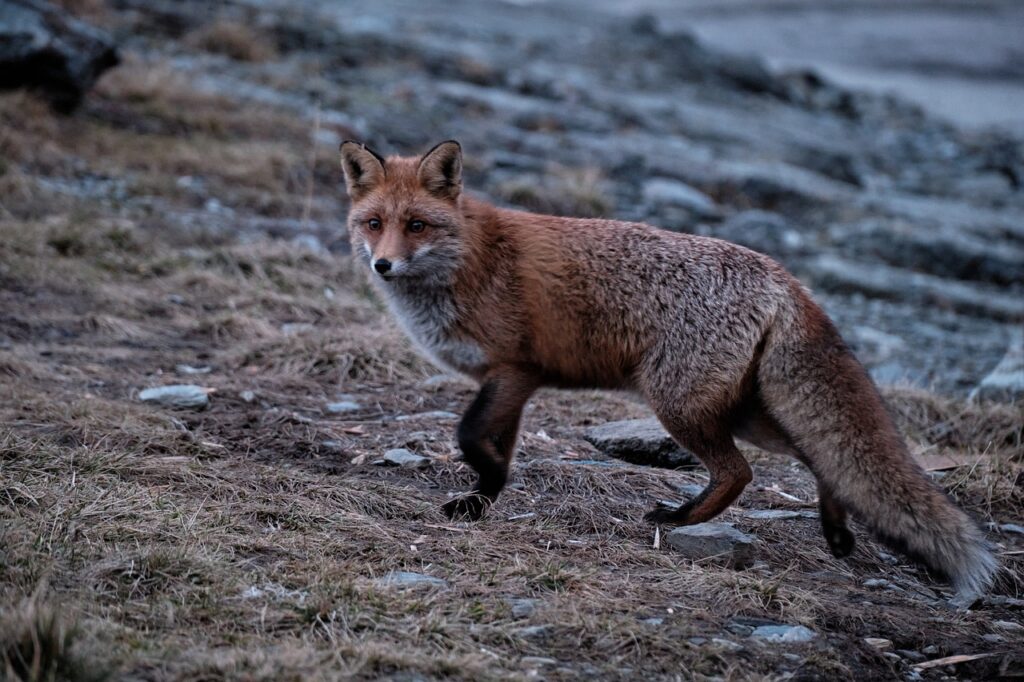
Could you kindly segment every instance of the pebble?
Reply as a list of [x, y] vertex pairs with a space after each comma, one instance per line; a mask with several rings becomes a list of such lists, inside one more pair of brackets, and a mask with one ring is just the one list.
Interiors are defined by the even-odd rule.
[[151, 402], [170, 407], [191, 408], [203, 408], [209, 404], [209, 394], [213, 390], [194, 385], [171, 385], [144, 389], [138, 395], [139, 399], [145, 402]]
[[240, 393], [240, 396], [243, 401], [247, 403], [251, 403], [255, 400], [256, 396], [254, 392], [250, 390], [245, 390]]
[[1024, 626], [1019, 623], [1010, 621], [1000, 620], [992, 623], [993, 627], [1010, 632], [1024, 632]]
[[383, 466], [392, 466], [422, 468], [428, 466], [430, 462], [430, 458], [418, 455], [404, 448], [397, 448], [386, 451], [382, 459], [374, 463]]
[[510, 607], [513, 618], [520, 619], [527, 618], [533, 614], [537, 606], [538, 600], [529, 598], [506, 598], [506, 603]]
[[354, 411], [361, 409], [361, 405], [355, 401], [341, 401], [328, 403], [326, 406], [327, 411], [331, 413], [342, 413]]
[[529, 626], [519, 629], [518, 633], [521, 637], [526, 638], [543, 637], [547, 635], [551, 629], [551, 625], [537, 625], [533, 626]]
[[209, 366], [203, 366], [197, 367], [187, 364], [178, 364], [175, 366], [175, 370], [178, 374], [191, 375], [207, 374], [211, 372], [212, 368]]
[[864, 639], [865, 644], [879, 650], [887, 650], [893, 648], [893, 643], [891, 640], [883, 638], [868, 637]]
[[801, 625], [792, 626], [788, 625], [766, 625], [755, 628], [751, 635], [752, 637], [769, 641], [789, 643], [799, 643], [808, 642], [814, 639], [816, 635], [813, 631]]

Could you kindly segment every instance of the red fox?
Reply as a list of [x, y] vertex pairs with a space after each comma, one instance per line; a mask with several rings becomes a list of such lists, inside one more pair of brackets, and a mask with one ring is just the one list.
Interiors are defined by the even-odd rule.
[[855, 539], [846, 522], [848, 509], [881, 539], [951, 579], [959, 604], [969, 604], [989, 587], [997, 565], [979, 528], [938, 489], [911, 458], [872, 381], [802, 285], [771, 258], [725, 241], [665, 231], [637, 223], [538, 215], [495, 207], [462, 193], [462, 152], [457, 141], [442, 142], [420, 158], [382, 157], [363, 145], [346, 140], [340, 151], [351, 207], [347, 221], [355, 255], [372, 270], [372, 278], [409, 336], [432, 361], [476, 379], [482, 387], [458, 426], [457, 439], [465, 460], [479, 476], [473, 492], [443, 505], [448, 516], [478, 519], [506, 485], [524, 405], [539, 386], [626, 389], [643, 396], [673, 439], [700, 458], [711, 477], [702, 493], [678, 508], [658, 507], [645, 516], [651, 522], [686, 525], [709, 521], [731, 504], [752, 479], [751, 469], [733, 441], [738, 438], [769, 451], [793, 455], [817, 477], [823, 535], [835, 557], [851, 553]]

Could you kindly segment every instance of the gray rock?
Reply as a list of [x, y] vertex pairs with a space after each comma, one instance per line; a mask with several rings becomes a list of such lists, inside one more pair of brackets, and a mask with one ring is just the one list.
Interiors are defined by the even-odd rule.
[[527, 618], [533, 614], [537, 606], [538, 600], [529, 598], [506, 598], [506, 602], [510, 608], [513, 618], [520, 619]]
[[645, 201], [657, 207], [662, 206], [675, 206], [683, 208], [700, 217], [713, 217], [719, 215], [720, 211], [713, 201], [705, 194], [685, 183], [667, 178], [657, 177], [647, 180], [643, 185], [643, 197]]
[[445, 588], [449, 585], [444, 579], [414, 572], [396, 571], [392, 571], [376, 581], [375, 584], [382, 587], [415, 588], [429, 587], [436, 588]]
[[735, 565], [745, 565], [751, 562], [756, 538], [740, 531], [730, 524], [713, 522], [680, 527], [672, 530], [664, 536], [664, 542], [688, 559], [696, 560], [714, 557]]
[[240, 396], [243, 401], [247, 403], [251, 403], [255, 400], [256, 396], [254, 392], [250, 390], [245, 390], [240, 393]]
[[636, 464], [666, 468], [676, 468], [696, 465], [697, 461], [693, 455], [680, 448], [655, 418], [611, 422], [589, 428], [584, 434], [584, 438], [605, 454]]
[[44, 0], [3, 0], [0, 4], [0, 89], [28, 87], [42, 92], [56, 109], [66, 112], [75, 108], [100, 75], [120, 61], [117, 52], [109, 36]]
[[819, 516], [817, 512], [805, 510], [806, 511], [769, 509], [770, 510], [753, 510], [745, 512], [744, 516], [751, 519], [768, 520], [784, 520], [800, 518], [816, 518]]
[[653, 617], [640, 620], [640, 623], [654, 627], [659, 626], [663, 624], [664, 620], [663, 618], [656, 617]]
[[766, 625], [755, 628], [751, 635], [751, 637], [773, 642], [792, 643], [801, 643], [808, 642], [814, 639], [816, 635], [812, 630], [800, 625]]
[[986, 400], [1012, 402], [1024, 398], [1024, 331], [1017, 331], [1012, 338], [1008, 349], [1004, 357], [990, 373], [984, 377], [975, 389], [970, 393], [970, 398], [976, 400]]
[[415, 468], [422, 468], [428, 466], [430, 462], [430, 458], [418, 455], [404, 448], [397, 448], [386, 451], [382, 459], [378, 462], [384, 466], [395, 466]]
[[801, 253], [806, 247], [806, 240], [802, 234], [782, 216], [772, 212], [754, 209], [740, 212], [730, 217], [714, 229], [713, 236], [745, 246], [759, 252], [774, 256], [784, 260], [789, 256]]
[[999, 620], [992, 623], [995, 628], [1009, 632], [1019, 633], [1024, 632], [1024, 625], [1011, 621]]
[[343, 401], [331, 402], [326, 405], [326, 410], [331, 413], [342, 413], [356, 411], [362, 409], [360, 404], [354, 401], [345, 400]]
[[170, 385], [145, 389], [139, 392], [138, 396], [140, 400], [170, 407], [183, 408], [203, 408], [209, 404], [209, 394], [212, 390], [195, 385]]

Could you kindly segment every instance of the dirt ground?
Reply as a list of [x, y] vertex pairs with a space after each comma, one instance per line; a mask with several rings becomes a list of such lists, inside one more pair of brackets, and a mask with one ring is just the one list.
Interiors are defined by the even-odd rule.
[[[628, 396], [593, 392], [542, 392], [529, 406], [510, 488], [479, 524], [449, 522], [438, 507], [472, 481], [453, 444], [454, 418], [472, 399], [473, 385], [443, 377], [415, 355], [342, 249], [265, 230], [239, 228], [225, 208], [272, 222], [314, 220], [342, 227], [340, 174], [333, 156], [311, 143], [318, 132], [280, 108], [250, 106], [192, 86], [167, 64], [128, 56], [126, 65], [106, 76], [80, 112], [59, 118], [30, 94], [0, 94], [0, 640], [0, 669], [14, 679], [125, 680], [490, 679], [983, 679], [1024, 674], [1024, 535], [1008, 529], [990, 531], [1002, 566], [994, 593], [965, 612], [948, 607], [946, 586], [858, 533], [859, 547], [848, 561], [830, 557], [815, 519], [755, 520], [748, 510], [815, 508], [814, 479], [797, 463], [749, 450], [756, 479], [723, 519], [759, 538], [752, 566], [683, 561], [641, 518], [659, 499], [684, 500], [680, 487], [704, 481], [703, 469], [666, 471], [621, 464], [596, 452], [580, 435], [587, 425], [648, 414]], [[1024, 524], [1024, 450], [1020, 406], [969, 402], [891, 386], [884, 392], [916, 451], [965, 459], [970, 465], [935, 473], [936, 480], [983, 524]], [[139, 401], [141, 388], [190, 382], [212, 390], [207, 410], [175, 410]], [[763, 624], [804, 625], [816, 635], [810, 642], [776, 642], [750, 636]], [[374, 462], [397, 446], [429, 457], [423, 468], [383, 467]], [[432, 576], [435, 582], [400, 583], [394, 571]], [[359, 409], [332, 414], [328, 402], [355, 401]], [[195, 199], [199, 182], [219, 201]]]

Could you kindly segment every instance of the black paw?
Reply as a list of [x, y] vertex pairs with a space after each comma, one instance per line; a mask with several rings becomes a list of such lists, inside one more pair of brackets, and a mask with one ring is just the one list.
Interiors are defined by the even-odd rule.
[[679, 506], [672, 505], [664, 502], [658, 502], [658, 504], [644, 516], [644, 520], [650, 523], [659, 524], [663, 524], [686, 525], [686, 520], [690, 511], [690, 505], [686, 504]]
[[485, 496], [477, 493], [472, 493], [461, 497], [455, 498], [443, 505], [442, 509], [447, 516], [453, 520], [461, 520], [476, 521], [480, 519], [491, 504], [491, 500]]
[[825, 538], [833, 556], [840, 559], [849, 556], [853, 551], [855, 544], [855, 537], [851, 531], [844, 526], [831, 526], [823, 529]]

